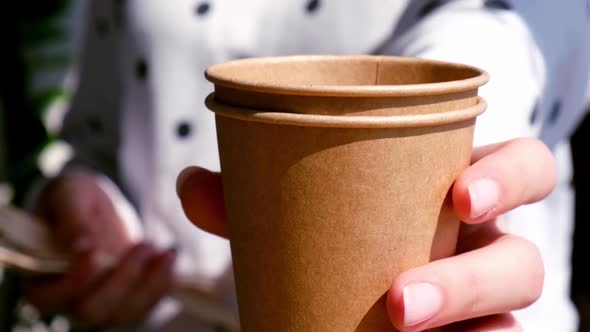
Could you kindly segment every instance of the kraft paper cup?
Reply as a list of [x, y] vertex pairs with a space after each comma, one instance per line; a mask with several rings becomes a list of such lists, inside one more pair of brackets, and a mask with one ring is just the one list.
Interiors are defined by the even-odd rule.
[[485, 71], [468, 66], [409, 58], [374, 56], [297, 56], [240, 60], [212, 66], [206, 72], [207, 78], [215, 84], [215, 91], [206, 99], [207, 106], [215, 112], [227, 218], [229, 224], [242, 332], [334, 331], [378, 332], [395, 331], [386, 314], [385, 298], [392, 281], [400, 272], [454, 254], [459, 222], [450, 205], [449, 189], [459, 173], [469, 165], [476, 117], [484, 111], [486, 104], [477, 94], [478, 88], [489, 80]]

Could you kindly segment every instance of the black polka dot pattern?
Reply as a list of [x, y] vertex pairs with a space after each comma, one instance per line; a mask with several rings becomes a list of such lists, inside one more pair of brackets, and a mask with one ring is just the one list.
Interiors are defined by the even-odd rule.
[[180, 247], [179, 245], [175, 243], [176, 244], [174, 244], [170, 247], [168, 248], [168, 252], [175, 254], [179, 253]]
[[207, 2], [201, 2], [203, 3], [199, 3], [196, 8], [195, 11], [198, 16], [203, 16], [207, 15], [210, 11], [211, 9], [211, 5]]
[[142, 58], [141, 58], [137, 60], [135, 67], [135, 74], [137, 79], [140, 80], [144, 80], [147, 78], [148, 72], [148, 67], [146, 61]]
[[88, 128], [92, 134], [99, 135], [97, 134], [102, 134], [104, 129], [102, 121], [96, 116], [90, 116], [87, 120], [87, 124]]
[[537, 101], [534, 107], [530, 117], [530, 124], [535, 124], [538, 118], [539, 108], [539, 102]]
[[190, 123], [186, 121], [182, 121], [177, 125], [176, 130], [177, 137], [183, 139], [190, 137], [190, 136], [192, 132], [192, 127]]
[[443, 4], [443, 0], [433, 0], [429, 2], [425, 5], [425, 6], [421, 8], [418, 14], [419, 17], [421, 18], [425, 17], [431, 13]]
[[562, 104], [561, 100], [556, 100], [553, 104], [553, 105], [549, 114], [548, 119], [549, 124], [555, 124], [558, 120], [561, 113], [562, 108]]
[[320, 0], [309, 0], [305, 8], [307, 13], [312, 14], [316, 12], [317, 12], [320, 7]]
[[95, 21], [95, 28], [97, 35], [101, 38], [103, 38], [107, 36], [110, 32], [110, 25], [107, 19], [103, 17], [97, 17]]
[[125, 23], [125, 21], [126, 1], [124, 0], [114, 0], [113, 6], [112, 7], [113, 15], [113, 19], [117, 27], [123, 27]]
[[485, 7], [495, 9], [508, 10], [512, 10], [512, 5], [509, 1], [503, 0], [486, 0], [485, 3]]

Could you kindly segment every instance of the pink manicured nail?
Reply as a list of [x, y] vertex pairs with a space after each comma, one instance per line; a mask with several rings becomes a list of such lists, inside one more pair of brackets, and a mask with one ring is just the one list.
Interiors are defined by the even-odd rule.
[[478, 218], [488, 213], [496, 208], [500, 197], [500, 191], [497, 182], [488, 178], [483, 178], [477, 180], [470, 184], [468, 188], [471, 204], [470, 218]]
[[433, 317], [442, 309], [443, 301], [443, 297], [440, 288], [430, 283], [421, 282], [408, 285], [403, 288], [404, 311], [404, 325], [410, 327], [422, 323]]

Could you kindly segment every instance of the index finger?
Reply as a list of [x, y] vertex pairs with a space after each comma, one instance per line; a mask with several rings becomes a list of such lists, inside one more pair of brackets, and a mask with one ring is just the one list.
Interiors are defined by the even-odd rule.
[[457, 178], [452, 191], [453, 204], [456, 212], [467, 223], [478, 223], [496, 217], [521, 205], [532, 203], [540, 200], [547, 196], [554, 188], [556, 181], [556, 162], [550, 151], [541, 141], [530, 138], [521, 138], [500, 144], [483, 147], [474, 151], [474, 163], [469, 167]]

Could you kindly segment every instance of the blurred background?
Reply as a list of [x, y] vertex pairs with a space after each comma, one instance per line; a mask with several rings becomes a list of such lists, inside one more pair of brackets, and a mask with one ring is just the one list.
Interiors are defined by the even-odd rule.
[[[6, 8], [0, 12], [0, 21], [3, 47], [0, 56], [1, 75], [0, 106], [0, 203], [26, 207], [26, 198], [36, 182], [56, 174], [71, 155], [71, 148], [57, 137], [63, 117], [76, 86], [78, 50], [81, 36], [83, 12], [86, 0], [61, 0], [41, 1], [21, 0], [10, 10]], [[580, 312], [580, 331], [590, 331], [590, 273], [586, 267], [585, 256], [590, 246], [590, 241], [586, 240], [590, 234], [590, 225], [584, 222], [590, 215], [589, 205], [590, 191], [590, 156], [586, 150], [590, 137], [590, 119], [586, 118], [580, 125], [570, 141], [574, 159], [574, 180], [572, 184], [576, 190], [576, 224], [572, 259], [573, 267], [571, 295]], [[62, 317], [40, 317], [34, 308], [24, 303], [19, 293], [18, 276], [11, 272], [0, 270], [0, 331], [46, 331], [63, 332], [71, 330], [68, 321]], [[98, 21], [96, 29], [109, 29]]]
[[[52, 0], [48, 1], [19, 1], [10, 10], [6, 8], [0, 12], [0, 29], [4, 46], [0, 56], [1, 75], [0, 104], [0, 203], [26, 207], [25, 198], [35, 182], [56, 174], [71, 154], [69, 147], [57, 138], [63, 116], [75, 86], [77, 52], [79, 45], [79, 22], [85, 1]], [[19, 292], [18, 276], [8, 271], [0, 271], [0, 331], [67, 331], [69, 327], [68, 321], [61, 317], [49, 317], [43, 321], [34, 308], [22, 302]]]

